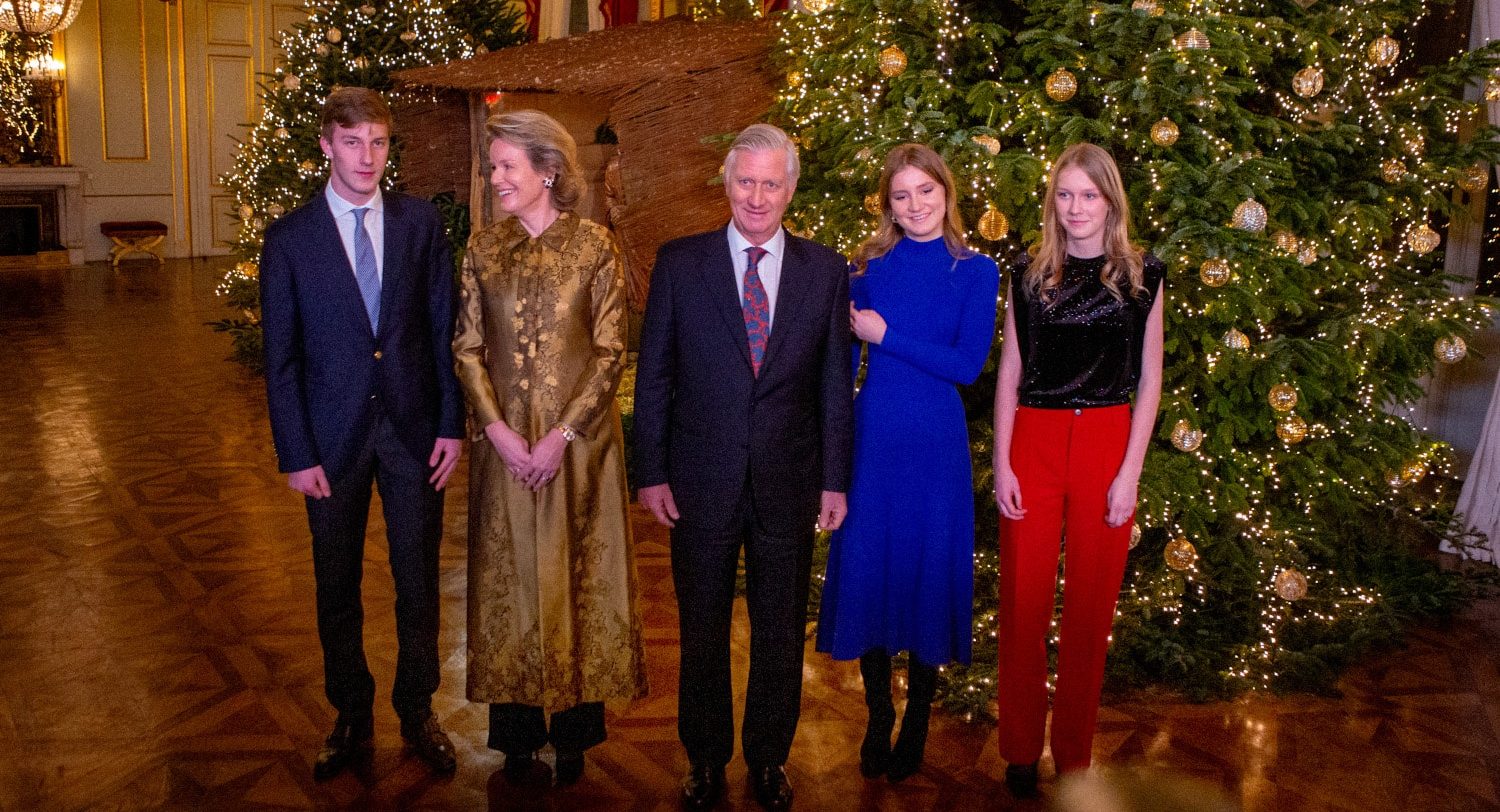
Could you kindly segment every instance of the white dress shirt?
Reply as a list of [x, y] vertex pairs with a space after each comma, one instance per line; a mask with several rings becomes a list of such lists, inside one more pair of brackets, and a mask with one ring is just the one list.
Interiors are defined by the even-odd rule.
[[[786, 244], [786, 236], [783, 228], [778, 227], [774, 235], [760, 247], [768, 253], [757, 264], [757, 270], [768, 298], [770, 325], [773, 330], [782, 265]], [[740, 233], [732, 220], [727, 229], [730, 252], [734, 267], [737, 292], [742, 305], [744, 297], [744, 279], [748, 266], [748, 255], [746, 250], [754, 245]]]
[[325, 198], [335, 221], [351, 270], [356, 267], [354, 239], [356, 219], [353, 211], [357, 208], [369, 208], [364, 217], [364, 226], [371, 240], [375, 255], [377, 276], [383, 283], [383, 203], [382, 194], [379, 188], [367, 203], [357, 205], [344, 199], [334, 191], [331, 184], [325, 187]]

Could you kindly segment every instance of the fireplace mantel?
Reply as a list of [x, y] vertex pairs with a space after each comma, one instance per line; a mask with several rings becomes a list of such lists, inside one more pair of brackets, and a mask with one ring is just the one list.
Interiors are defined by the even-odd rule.
[[84, 261], [84, 226], [83, 187], [85, 172], [79, 168], [66, 166], [48, 167], [0, 166], [0, 191], [35, 190], [57, 190], [59, 239], [68, 253], [70, 265], [82, 265]]

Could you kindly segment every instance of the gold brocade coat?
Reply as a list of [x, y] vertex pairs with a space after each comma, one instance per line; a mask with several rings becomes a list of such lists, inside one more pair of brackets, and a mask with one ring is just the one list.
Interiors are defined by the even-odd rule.
[[[622, 430], [615, 396], [622, 370], [625, 334], [624, 282], [613, 238], [604, 227], [565, 212], [535, 240], [511, 217], [471, 236], [463, 263], [460, 306], [453, 346], [456, 370], [470, 408], [472, 437], [468, 541], [468, 698], [483, 702], [518, 702], [559, 711], [583, 702], [644, 696], [646, 688], [630, 531]], [[578, 438], [568, 444], [556, 478], [534, 493], [513, 479], [482, 427], [500, 419], [533, 444], [561, 422], [575, 429]]]

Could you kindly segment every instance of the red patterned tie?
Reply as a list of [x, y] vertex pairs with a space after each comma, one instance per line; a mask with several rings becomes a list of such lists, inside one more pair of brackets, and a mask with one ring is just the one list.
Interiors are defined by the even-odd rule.
[[768, 342], [770, 327], [769, 299], [758, 270], [758, 263], [768, 252], [762, 248], [753, 246], [746, 249], [748, 261], [743, 284], [742, 310], [748, 337], [753, 372], [758, 377]]

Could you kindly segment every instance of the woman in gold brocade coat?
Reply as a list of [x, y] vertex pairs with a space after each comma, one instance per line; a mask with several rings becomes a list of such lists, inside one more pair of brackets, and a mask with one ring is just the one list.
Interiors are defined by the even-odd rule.
[[583, 751], [605, 739], [603, 700], [644, 696], [645, 687], [630, 531], [622, 433], [615, 395], [622, 371], [625, 335], [624, 284], [613, 239], [605, 228], [571, 213], [583, 190], [574, 141], [556, 121], [536, 111], [516, 111], [489, 118], [491, 181], [501, 208], [513, 215], [471, 236], [465, 258], [453, 357], [473, 417], [468, 536], [468, 697], [491, 704], [489, 746], [506, 754], [505, 774], [515, 780], [530, 773], [537, 751], [550, 741], [557, 751], [556, 781], [574, 783], [583, 771]]

